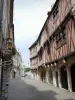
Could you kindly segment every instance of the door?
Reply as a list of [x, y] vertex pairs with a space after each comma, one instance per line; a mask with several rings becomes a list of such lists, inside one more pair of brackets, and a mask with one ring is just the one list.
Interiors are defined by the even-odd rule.
[[58, 72], [56, 72], [56, 81], [57, 87], [59, 87], [58, 76]]

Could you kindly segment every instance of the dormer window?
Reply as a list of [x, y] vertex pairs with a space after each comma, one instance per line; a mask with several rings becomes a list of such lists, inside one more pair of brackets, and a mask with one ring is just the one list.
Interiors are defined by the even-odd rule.
[[59, 12], [59, 3], [58, 3], [55, 8], [53, 12], [53, 19], [55, 19]]

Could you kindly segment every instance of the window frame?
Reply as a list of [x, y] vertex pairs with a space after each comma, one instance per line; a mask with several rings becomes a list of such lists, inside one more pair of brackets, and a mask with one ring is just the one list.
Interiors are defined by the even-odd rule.
[[[66, 34], [66, 27], [64, 27], [61, 32], [59, 32], [56, 36], [56, 41], [57, 49], [64, 45], [64, 43], [65, 45], [67, 41]], [[61, 34], [61, 35], [60, 36], [60, 34]], [[64, 39], [64, 37], [65, 37], [65, 38]]]

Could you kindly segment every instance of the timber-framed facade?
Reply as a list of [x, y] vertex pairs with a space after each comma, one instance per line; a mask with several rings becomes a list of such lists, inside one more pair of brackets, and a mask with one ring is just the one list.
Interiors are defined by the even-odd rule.
[[[35, 73], [36, 79], [44, 81], [48, 83], [50, 83], [57, 87], [64, 88], [70, 91], [71, 92], [75, 92], [75, 77], [74, 79], [75, 73], [75, 1], [73, 0], [56, 0], [56, 1], [51, 11], [49, 13], [48, 11], [48, 16], [39, 35], [39, 36], [35, 43], [29, 48], [30, 50], [30, 58], [31, 70]], [[37, 63], [35, 67], [35, 63], [33, 67], [32, 62], [32, 61], [35, 62], [35, 58], [37, 58]], [[33, 48], [36, 48], [35, 52], [35, 56], [34, 53], [32, 51], [35, 49]]]

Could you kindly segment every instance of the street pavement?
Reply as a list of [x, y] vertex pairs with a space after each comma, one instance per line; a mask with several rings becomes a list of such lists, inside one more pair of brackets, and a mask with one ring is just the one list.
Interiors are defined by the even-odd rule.
[[49, 84], [38, 81], [36, 81], [31, 79], [27, 79], [27, 78], [23, 80], [24, 79], [17, 78], [15, 79], [14, 79], [10, 81], [9, 92], [9, 96], [8, 100], [75, 100], [75, 94], [73, 93], [71, 93], [65, 90], [61, 89], [60, 89]]

